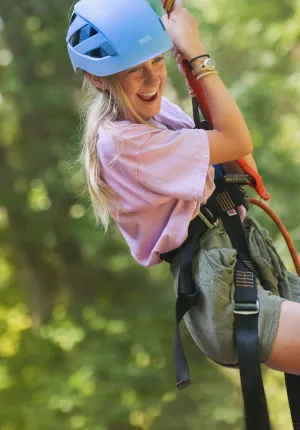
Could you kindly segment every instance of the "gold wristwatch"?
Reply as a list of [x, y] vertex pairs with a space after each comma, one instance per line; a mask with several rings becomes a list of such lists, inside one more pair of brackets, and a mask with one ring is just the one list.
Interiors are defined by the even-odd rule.
[[203, 62], [199, 65], [194, 68], [193, 68], [192, 72], [194, 75], [195, 76], [203, 72], [214, 71], [215, 69], [215, 63], [213, 59], [209, 58], [205, 58]]

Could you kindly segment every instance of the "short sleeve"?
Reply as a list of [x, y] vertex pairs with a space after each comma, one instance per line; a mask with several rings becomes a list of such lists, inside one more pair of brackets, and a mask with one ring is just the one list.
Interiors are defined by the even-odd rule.
[[192, 129], [183, 129], [178, 131], [162, 130], [151, 134], [140, 148], [137, 160], [137, 174], [138, 180], [143, 187], [156, 193], [178, 199], [202, 201], [205, 193], [205, 186], [207, 178], [210, 158], [209, 146], [207, 134], [204, 130]]

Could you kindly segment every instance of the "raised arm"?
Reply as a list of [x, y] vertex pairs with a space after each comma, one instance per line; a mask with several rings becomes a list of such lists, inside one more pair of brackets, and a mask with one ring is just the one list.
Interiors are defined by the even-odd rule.
[[[249, 131], [242, 115], [234, 100], [225, 86], [217, 75], [208, 75], [201, 79], [202, 86], [204, 90], [209, 106], [214, 126], [214, 130], [207, 132], [210, 148], [210, 164], [226, 163], [247, 155], [251, 165], [256, 167], [253, 158], [249, 155], [253, 149], [252, 140]], [[163, 21], [175, 45], [174, 53], [179, 63], [184, 58], [190, 60], [197, 56], [207, 54], [199, 37], [198, 23], [188, 10], [179, 5], [172, 11], [171, 20], [164, 16]], [[193, 60], [193, 67], [195, 68], [200, 65], [203, 59]]]

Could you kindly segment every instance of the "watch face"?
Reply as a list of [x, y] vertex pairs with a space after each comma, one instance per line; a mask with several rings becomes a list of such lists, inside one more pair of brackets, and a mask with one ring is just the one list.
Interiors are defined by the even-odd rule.
[[215, 64], [214, 60], [210, 59], [212, 58], [208, 58], [205, 60], [206, 66], [212, 67], [210, 68], [215, 68]]

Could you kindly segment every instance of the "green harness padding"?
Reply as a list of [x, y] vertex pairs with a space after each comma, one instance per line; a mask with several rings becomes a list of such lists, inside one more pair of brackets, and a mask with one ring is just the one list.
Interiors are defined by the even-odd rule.
[[[235, 344], [233, 300], [235, 290], [234, 281], [234, 268], [236, 264], [236, 250], [232, 247], [229, 236], [221, 225], [205, 232], [199, 240], [199, 249], [193, 260], [193, 278], [200, 291], [197, 305], [190, 309], [184, 318], [188, 329], [194, 340], [205, 355], [221, 364], [235, 366], [238, 361], [237, 352]], [[247, 216], [243, 225], [252, 260], [259, 275], [257, 281], [258, 298], [260, 306], [258, 321], [258, 328], [261, 362], [265, 362], [270, 355], [276, 334], [280, 312], [280, 307], [283, 299], [300, 302], [300, 278], [288, 271], [278, 254], [266, 229], [262, 228], [253, 218]], [[178, 288], [179, 262], [176, 256], [170, 266], [171, 272], [175, 282], [175, 292]]]

